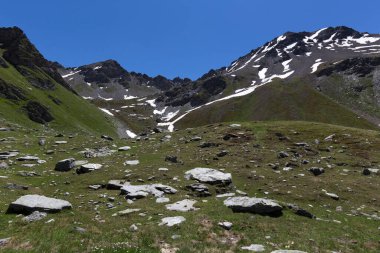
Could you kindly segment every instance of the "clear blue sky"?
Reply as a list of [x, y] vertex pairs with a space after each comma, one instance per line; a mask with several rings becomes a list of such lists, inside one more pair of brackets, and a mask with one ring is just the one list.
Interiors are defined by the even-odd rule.
[[58, 61], [66, 66], [77, 66], [107, 59], [114, 59], [120, 62], [127, 70], [141, 72], [153, 76], [160, 74], [172, 78], [176, 76], [196, 78], [213, 68], [227, 66], [232, 61], [279, 35], [287, 31], [312, 31], [323, 27], [343, 25], [349, 26], [361, 31], [380, 34], [380, 1], [325, 0], [312, 1], [302, 0], [130, 0], [67, 0], [63, 1], [45, 0], [1, 1], [0, 26], [18, 26], [23, 29], [32, 41], [47, 59]]

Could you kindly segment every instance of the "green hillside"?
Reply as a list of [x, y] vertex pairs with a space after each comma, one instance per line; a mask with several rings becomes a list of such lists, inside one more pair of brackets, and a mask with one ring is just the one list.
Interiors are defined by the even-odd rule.
[[354, 127], [370, 129], [375, 129], [374, 125], [358, 116], [349, 110], [320, 93], [307, 84], [300, 80], [293, 81], [288, 84], [280, 80], [276, 80], [271, 83], [259, 88], [252, 94], [228, 100], [218, 102], [199, 109], [192, 112], [175, 124], [176, 128], [182, 128], [199, 126], [219, 122], [242, 121], [248, 121], [252, 120], [257, 121], [294, 120], [326, 123]]
[[[74, 130], [82, 130], [88, 132], [92, 132], [114, 134], [115, 132], [112, 121], [106, 118], [105, 114], [98, 109], [69, 90], [56, 82], [53, 78], [37, 67], [32, 68], [22, 67], [39, 80], [45, 80], [54, 84], [54, 89], [42, 89], [34, 86], [12, 65], [0, 56], [0, 60], [6, 63], [7, 67], [0, 67], [0, 119], [7, 121], [5, 122], [15, 123], [34, 128], [43, 126], [36, 122], [31, 120], [25, 107], [30, 101], [34, 101], [44, 106], [54, 119], [47, 123], [48, 126], [59, 130], [73, 131]], [[11, 91], [21, 94], [18, 98], [10, 96]]]

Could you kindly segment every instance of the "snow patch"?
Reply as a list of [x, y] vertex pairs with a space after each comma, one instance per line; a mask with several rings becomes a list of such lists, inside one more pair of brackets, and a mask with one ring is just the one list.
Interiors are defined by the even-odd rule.
[[124, 95], [124, 100], [129, 100], [138, 98], [139, 97], [133, 96]]
[[292, 59], [282, 62], [282, 64], [284, 68], [283, 72], [286, 72], [290, 70], [290, 68], [289, 63], [294, 59]]
[[260, 79], [265, 79], [267, 70], [269, 69], [267, 68], [262, 68], [264, 69], [260, 70], [258, 74]]
[[150, 100], [146, 100], [145, 102], [151, 106], [155, 108], [156, 107], [155, 100], [157, 99], [154, 99]]
[[70, 71], [70, 73], [69, 74], [63, 75], [62, 74], [62, 78], [66, 78], [70, 76], [74, 75], [82, 71], [80, 70], [78, 71], [74, 71], [76, 72]]
[[114, 116], [114, 114], [113, 114], [108, 110], [104, 108], [98, 108], [107, 114], [111, 116]]
[[137, 135], [131, 131], [130, 130], [126, 130], [126, 134], [131, 138], [133, 139], [137, 137]]

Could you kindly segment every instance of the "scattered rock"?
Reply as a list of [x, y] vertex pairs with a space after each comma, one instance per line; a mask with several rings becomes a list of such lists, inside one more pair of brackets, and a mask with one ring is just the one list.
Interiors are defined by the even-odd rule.
[[174, 163], [178, 163], [178, 159], [177, 156], [172, 155], [168, 155], [165, 157], [165, 161], [168, 162]]
[[169, 186], [160, 184], [144, 185], [136, 185], [124, 184], [121, 188], [121, 194], [125, 194], [127, 199], [138, 199], [143, 198], [149, 195], [150, 194], [154, 195], [156, 197], [162, 197], [165, 193], [168, 194], [174, 194], [178, 191], [177, 190]]
[[76, 171], [77, 174], [82, 174], [91, 172], [95, 170], [98, 170], [102, 168], [102, 165], [101, 164], [87, 163], [89, 164], [85, 164], [81, 166]]
[[129, 231], [134, 232], [138, 231], [138, 227], [134, 224], [133, 224], [129, 227]]
[[38, 221], [47, 217], [47, 213], [45, 212], [34, 211], [34, 212], [29, 215], [24, 217], [22, 220], [26, 222], [31, 222]]
[[41, 138], [41, 140], [40, 138], [38, 143], [40, 146], [44, 146], [46, 143], [46, 139]]
[[288, 153], [284, 151], [280, 151], [278, 154], [278, 158], [281, 158], [279, 159], [284, 158], [290, 157], [289, 156], [289, 154]]
[[25, 156], [17, 158], [18, 161], [35, 161], [40, 160], [40, 158], [35, 156], [31, 156], [27, 155], [28, 156]]
[[123, 187], [125, 184], [129, 184], [122, 180], [109, 180], [109, 182], [107, 184], [106, 188], [109, 190], [120, 190], [122, 186]]
[[214, 147], [219, 146], [215, 143], [207, 142], [203, 142], [197, 147], [204, 148]]
[[169, 198], [161, 197], [156, 199], [156, 203], [166, 203], [170, 201], [170, 199]]
[[195, 136], [191, 138], [191, 139], [189, 140], [193, 142], [202, 140], [203, 139], [199, 136]]
[[58, 171], [65, 172], [69, 171], [74, 168], [75, 164], [75, 159], [73, 158], [70, 158], [59, 161], [55, 166], [55, 170]]
[[15, 201], [10, 204], [8, 208], [7, 213], [16, 213], [29, 214], [35, 211], [52, 212], [58, 212], [64, 209], [71, 209], [72, 205], [67, 201], [59, 199], [51, 198], [45, 196], [39, 195], [24, 195]]
[[95, 185], [89, 185], [89, 188], [93, 190], [97, 190], [102, 188], [103, 186], [104, 185], [97, 184]]
[[324, 191], [326, 195], [327, 196], [335, 200], [339, 200], [339, 196], [333, 193], [330, 193], [326, 191]]
[[240, 197], [231, 197], [225, 200], [224, 199], [224, 204], [235, 212], [247, 212], [264, 215], [274, 216], [278, 216], [282, 214], [283, 207], [273, 200], [260, 198]]
[[116, 213], [111, 216], [123, 216], [133, 213], [138, 212], [142, 209], [127, 209], [125, 210], [119, 211]]
[[198, 183], [196, 183], [186, 186], [187, 189], [193, 192], [193, 195], [197, 197], [204, 197], [211, 196], [211, 192], [210, 194], [208, 187], [206, 185]]
[[130, 166], [138, 165], [140, 163], [139, 160], [129, 160], [125, 161], [124, 165], [132, 165]]
[[131, 149], [131, 147], [129, 146], [122, 146], [124, 147], [120, 147], [119, 146], [118, 151], [127, 151]]
[[296, 215], [302, 216], [312, 219], [316, 218], [316, 216], [312, 214], [308, 211], [299, 207], [299, 206], [292, 204], [287, 204], [287, 207], [293, 211]]
[[87, 232], [87, 230], [81, 227], [74, 227], [73, 229], [74, 231], [82, 234]]
[[169, 227], [171, 227], [175, 225], [177, 225], [187, 220], [182, 216], [176, 216], [174, 217], [168, 217], [161, 219], [161, 223], [159, 223], [159, 226], [165, 225]]
[[198, 201], [194, 200], [186, 199], [184, 200], [183, 200], [176, 202], [172, 204], [168, 204], [165, 206], [168, 210], [175, 211], [185, 212], [198, 210], [199, 209], [192, 206]]
[[257, 244], [252, 244], [248, 246], [244, 246], [240, 248], [243, 250], [246, 250], [254, 252], [261, 252], [265, 251], [265, 247], [263, 245]]
[[227, 185], [231, 184], [232, 180], [232, 178], [230, 173], [224, 173], [214, 169], [208, 168], [195, 168], [186, 172], [185, 173], [185, 177], [187, 180], [194, 179], [199, 181], [203, 183], [214, 184]]
[[230, 133], [226, 134], [223, 138], [223, 140], [227, 141], [233, 138], [238, 138], [238, 135]]
[[274, 251], [270, 252], [272, 253], [307, 253], [307, 252], [296, 250], [276, 250]]
[[4, 238], [0, 239], [0, 247], [6, 246], [9, 242], [11, 238], [10, 237], [8, 238]]
[[113, 138], [109, 136], [105, 135], [101, 135], [101, 138], [106, 140], [113, 141]]
[[224, 229], [229, 230], [231, 229], [233, 225], [232, 223], [227, 221], [222, 221], [224, 222], [219, 222], [218, 225]]
[[13, 183], [8, 183], [3, 187], [7, 189], [18, 190], [28, 190], [29, 187], [27, 186], [20, 185]]
[[324, 173], [324, 169], [322, 168], [316, 167], [312, 167], [308, 170], [315, 176], [316, 176], [320, 175]]
[[6, 162], [0, 162], [0, 169], [8, 169], [9, 166], [8, 165]]
[[224, 150], [220, 152], [217, 154], [217, 157], [223, 157], [227, 155], [228, 153], [228, 151]]

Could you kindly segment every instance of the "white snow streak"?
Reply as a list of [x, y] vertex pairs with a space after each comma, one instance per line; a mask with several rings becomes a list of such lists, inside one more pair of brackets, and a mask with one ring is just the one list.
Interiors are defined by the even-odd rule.
[[98, 108], [107, 114], [111, 116], [114, 116], [110, 111], [104, 108]]

